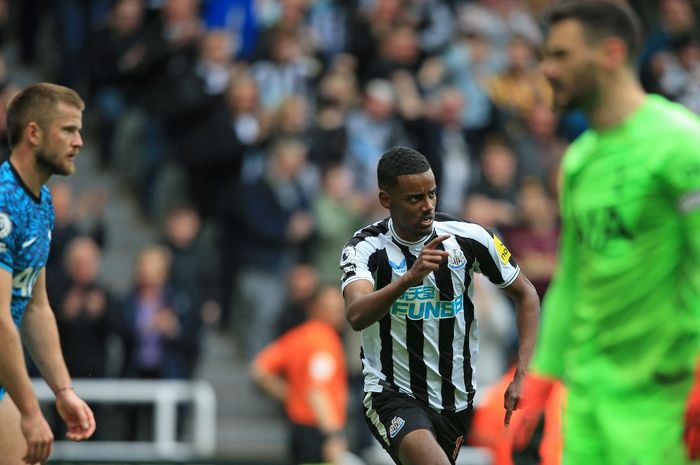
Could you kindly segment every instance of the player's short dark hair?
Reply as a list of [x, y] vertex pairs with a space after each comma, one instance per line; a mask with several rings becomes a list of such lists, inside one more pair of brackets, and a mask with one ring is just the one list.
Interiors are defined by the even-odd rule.
[[611, 37], [617, 37], [624, 41], [628, 50], [628, 62], [633, 63], [640, 52], [642, 41], [642, 26], [638, 17], [631, 7], [621, 0], [568, 0], [550, 7], [545, 17], [545, 22], [548, 27], [565, 20], [572, 19], [580, 22], [583, 27], [587, 39], [592, 42]]
[[393, 147], [384, 153], [379, 160], [377, 167], [377, 176], [379, 188], [383, 190], [396, 187], [398, 184], [397, 177], [402, 175], [417, 174], [423, 173], [431, 169], [429, 164], [425, 156], [419, 152], [409, 147]]
[[13, 97], [9, 103], [7, 111], [7, 134], [10, 147], [12, 147], [21, 140], [22, 134], [29, 122], [36, 122], [42, 129], [46, 129], [50, 121], [55, 115], [56, 106], [61, 103], [83, 110], [85, 106], [80, 96], [72, 89], [55, 84], [42, 82], [31, 85], [26, 88]]

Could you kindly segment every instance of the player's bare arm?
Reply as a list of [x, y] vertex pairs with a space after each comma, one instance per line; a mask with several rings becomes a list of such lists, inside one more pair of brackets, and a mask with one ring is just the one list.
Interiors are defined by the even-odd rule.
[[32, 298], [27, 306], [22, 325], [22, 335], [33, 358], [43, 377], [56, 396], [56, 406], [59, 413], [68, 427], [67, 438], [76, 441], [87, 439], [95, 432], [95, 422], [93, 413], [84, 401], [78, 397], [72, 387], [72, 382], [63, 358], [54, 313], [49, 304], [46, 289], [45, 269], [42, 269], [32, 292]]
[[420, 285], [425, 277], [430, 273], [438, 270], [441, 262], [448, 257], [448, 252], [437, 249], [438, 245], [447, 239], [450, 235], [442, 235], [435, 238], [424, 247], [410, 269], [399, 279], [376, 291], [370, 281], [364, 280], [359, 280], [352, 282], [345, 287], [344, 292], [346, 307], [346, 316], [349, 323], [356, 332], [368, 327], [380, 319], [387, 313], [393, 302], [397, 299], [410, 287]]
[[45, 286], [45, 270], [41, 270], [32, 292], [32, 297], [27, 306], [21, 329], [23, 338], [31, 355], [42, 375], [53, 392], [71, 386], [71, 379], [62, 357], [56, 324], [55, 317], [48, 302]]
[[521, 272], [513, 283], [503, 290], [514, 300], [516, 307], [516, 321], [519, 340], [516, 368], [513, 380], [504, 394], [504, 407], [506, 411], [504, 425], [509, 426], [512, 411], [517, 409], [521, 400], [525, 376], [533, 354], [537, 336], [540, 307], [539, 298], [534, 287]]

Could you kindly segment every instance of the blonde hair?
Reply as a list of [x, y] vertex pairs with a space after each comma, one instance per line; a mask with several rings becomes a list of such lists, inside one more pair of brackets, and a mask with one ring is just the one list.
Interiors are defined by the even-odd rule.
[[83, 111], [85, 104], [81, 97], [73, 89], [50, 83], [42, 82], [31, 85], [20, 92], [10, 100], [7, 112], [7, 131], [10, 148], [21, 140], [23, 132], [29, 123], [36, 122], [42, 129], [46, 129], [48, 123], [53, 117], [58, 104], [63, 103]]

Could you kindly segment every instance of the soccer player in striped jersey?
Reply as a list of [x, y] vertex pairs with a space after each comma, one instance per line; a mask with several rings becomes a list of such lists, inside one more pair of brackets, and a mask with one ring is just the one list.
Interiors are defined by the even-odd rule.
[[27, 372], [21, 342], [25, 342], [44, 379], [55, 394], [56, 409], [68, 428], [67, 438], [78, 441], [89, 438], [95, 430], [94, 416], [90, 408], [73, 390], [70, 377], [62, 355], [55, 318], [47, 298], [45, 265], [48, 258], [54, 214], [50, 191], [45, 184], [53, 174], [70, 175], [75, 171], [74, 160], [83, 144], [81, 136], [83, 101], [74, 90], [48, 83], [39, 83], [26, 88], [11, 100], [7, 113], [8, 138], [12, 149], [9, 161], [0, 164], [0, 463], [9, 465], [45, 463], [50, 455], [53, 443], [53, 434], [42, 413]]
[[343, 249], [340, 265], [347, 318], [353, 329], [361, 332], [365, 397], [363, 401], [367, 423], [371, 432], [399, 465], [447, 465], [456, 461], [470, 421], [475, 391], [474, 369], [478, 352], [478, 329], [471, 297], [473, 272], [482, 273], [511, 296], [516, 303], [519, 344], [515, 375], [504, 395], [505, 420], [506, 426], [520, 399], [523, 380], [534, 347], [538, 324], [539, 300], [533, 287], [520, 270], [506, 247], [497, 236], [478, 225], [436, 212], [437, 190], [434, 176], [425, 157], [413, 149], [397, 146], [383, 154], [377, 168], [380, 202], [391, 216], [358, 231]]
[[636, 66], [641, 26], [632, 9], [624, 2], [613, 0], [589, 0], [558, 3], [550, 12], [542, 68], [553, 89], [555, 104], [562, 109], [578, 108], [586, 114], [591, 127], [570, 146], [561, 164], [561, 208], [563, 225], [557, 273], [544, 299], [542, 329], [531, 371], [543, 377], [564, 379], [567, 387], [567, 405], [564, 415], [564, 462], [568, 465], [681, 465], [690, 461], [683, 446], [684, 413], [699, 347], [700, 268], [700, 119], [686, 108], [655, 95], [647, 95], [638, 81]]

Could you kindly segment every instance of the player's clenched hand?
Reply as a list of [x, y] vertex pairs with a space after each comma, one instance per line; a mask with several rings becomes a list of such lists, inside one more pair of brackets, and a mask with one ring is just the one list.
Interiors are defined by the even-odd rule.
[[69, 440], [78, 441], [90, 438], [95, 430], [96, 426], [93, 412], [87, 404], [71, 389], [67, 389], [60, 392], [56, 398], [56, 407], [59, 414], [65, 423], [68, 429], [66, 436]]
[[40, 411], [35, 414], [22, 415], [20, 424], [22, 432], [27, 445], [27, 451], [22, 460], [28, 464], [45, 463], [48, 459], [52, 450], [54, 437], [50, 428]]
[[410, 269], [406, 273], [410, 279], [411, 285], [420, 285], [427, 274], [438, 270], [442, 260], [448, 257], [448, 252], [437, 249], [438, 245], [451, 236], [447, 235], [442, 235], [435, 238], [424, 246], [416, 260]]

